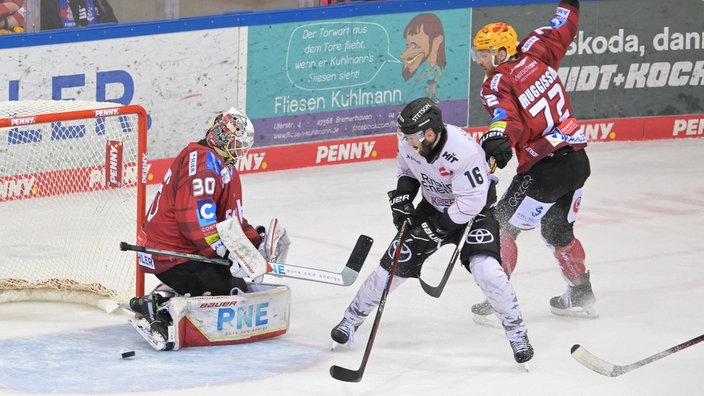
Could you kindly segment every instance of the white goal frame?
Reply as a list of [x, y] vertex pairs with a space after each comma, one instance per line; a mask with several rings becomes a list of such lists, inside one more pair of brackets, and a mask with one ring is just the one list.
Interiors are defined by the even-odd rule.
[[144, 295], [144, 275], [136, 261], [136, 255], [119, 250], [119, 242], [135, 240], [144, 218], [146, 207], [148, 115], [142, 106], [102, 102], [34, 100], [30, 101], [0, 102], [0, 302], [36, 300], [63, 301], [95, 305], [109, 311], [118, 305], [110, 302], [126, 303], [133, 296]]

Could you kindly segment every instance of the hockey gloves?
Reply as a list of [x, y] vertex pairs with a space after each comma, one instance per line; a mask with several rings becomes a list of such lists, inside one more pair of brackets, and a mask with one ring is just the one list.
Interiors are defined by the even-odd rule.
[[256, 227], [256, 229], [260, 236], [262, 241], [258, 247], [259, 252], [267, 262], [285, 263], [287, 255], [288, 249], [291, 243], [286, 231], [286, 228], [281, 225], [277, 218], [271, 218], [268, 229], [261, 225]]
[[447, 231], [438, 226], [435, 222], [428, 220], [416, 227], [411, 229], [408, 235], [404, 240], [405, 243], [413, 253], [413, 255], [419, 255], [430, 254], [436, 251], [441, 245], [444, 240], [447, 236]]
[[496, 162], [496, 164], [501, 170], [505, 167], [512, 157], [512, 150], [510, 142], [507, 136], [502, 131], [496, 130], [490, 130], [481, 137], [479, 142], [485, 152], [487, 162], [489, 162], [492, 156]]
[[233, 276], [239, 278], [245, 278], [249, 276], [245, 269], [241, 267], [235, 255], [230, 252], [222, 243], [217, 249], [216, 252], [219, 256], [228, 260], [231, 262], [230, 271]]
[[392, 190], [387, 193], [390, 199], [389, 202], [391, 208], [394, 226], [399, 230], [402, 226], [404, 221], [408, 220], [409, 229], [413, 228], [417, 223], [415, 212], [415, 209], [412, 202], [411, 194], [407, 193], [397, 193], [397, 190]]

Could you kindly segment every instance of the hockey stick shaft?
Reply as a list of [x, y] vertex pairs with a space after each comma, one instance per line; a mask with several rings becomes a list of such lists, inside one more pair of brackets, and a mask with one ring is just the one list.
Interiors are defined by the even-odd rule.
[[[268, 274], [269, 275], [343, 286], [349, 286], [355, 281], [373, 243], [373, 239], [365, 235], [360, 235], [355, 245], [346, 265], [341, 272], [332, 272], [313, 268], [281, 263], [276, 263], [272, 262], [268, 263], [272, 269]], [[175, 257], [215, 264], [230, 266], [231, 262], [226, 259], [218, 257], [212, 258], [200, 255], [172, 251], [129, 244], [125, 242], [120, 242], [120, 249], [152, 254]]]
[[578, 344], [573, 345], [571, 349], [571, 354], [574, 359], [589, 369], [603, 375], [611, 377], [616, 377], [653, 362], [704, 341], [704, 333], [694, 338], [646, 358], [630, 364], [624, 365], [616, 365], [606, 361], [594, 355]]
[[[456, 247], [440, 282], [437, 286], [432, 286], [424, 281], [420, 277], [419, 279], [422, 289], [429, 295], [436, 298], [440, 297], [445, 287], [454, 268], [456, 262], [460, 255], [465, 242], [474, 220], [474, 217], [466, 226], [461, 240]], [[489, 175], [493, 174], [496, 170], [497, 164], [495, 159], [491, 156], [489, 167]]]
[[332, 377], [338, 380], [348, 382], [360, 382], [362, 378], [371, 353], [372, 347], [374, 343], [387, 298], [399, 260], [403, 244], [403, 240], [406, 234], [408, 226], [408, 220], [403, 222], [399, 236], [396, 241], [397, 245], [395, 250], [393, 266], [390, 272], [384, 289], [382, 293], [370, 334], [360, 366], [357, 370], [348, 369], [340, 366], [334, 365], [330, 367], [330, 373]]
[[440, 282], [437, 286], [432, 286], [419, 277], [419, 279], [422, 289], [429, 295], [436, 298], [440, 297], [448, 281], [456, 262], [459, 257], [469, 232], [473, 223], [473, 218], [466, 226], [462, 236], [462, 238], [454, 250], [447, 267]]

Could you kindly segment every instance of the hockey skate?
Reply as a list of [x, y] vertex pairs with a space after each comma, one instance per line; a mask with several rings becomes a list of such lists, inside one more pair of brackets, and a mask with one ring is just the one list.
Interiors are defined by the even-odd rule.
[[515, 361], [520, 364], [524, 364], [530, 360], [531, 360], [534, 354], [534, 350], [529, 341], [527, 334], [522, 335], [513, 340], [509, 340], [514, 356]]
[[597, 318], [599, 315], [594, 306], [596, 300], [591, 287], [589, 271], [584, 274], [581, 284], [576, 286], [568, 286], [566, 292], [560, 296], [552, 297], [550, 301], [551, 312], [557, 315], [566, 316], [584, 317], [589, 318]]
[[473, 317], [474, 322], [479, 325], [501, 329], [503, 328], [501, 323], [499, 319], [496, 315], [496, 312], [491, 305], [488, 300], [485, 299], [483, 302], [476, 304], [472, 305], [471, 310]]
[[174, 339], [173, 326], [167, 324], [160, 320], [150, 322], [145, 318], [144, 317], [137, 319], [130, 319], [129, 322], [137, 331], [150, 345], [154, 349], [158, 351], [167, 351], [173, 349], [174, 345]]
[[174, 339], [172, 321], [165, 304], [170, 297], [167, 293], [161, 292], [155, 292], [145, 296], [132, 298], [129, 303], [130, 309], [137, 314], [137, 318], [128, 321], [155, 350], [171, 350], [174, 346]]
[[130, 309], [137, 314], [137, 315], [147, 319], [148, 321], [152, 321], [155, 319], [156, 313], [159, 307], [162, 303], [162, 295], [154, 293], [145, 296], [139, 297], [134, 297], [129, 301], [129, 305]]
[[335, 343], [342, 344], [352, 345], [354, 338], [354, 334], [359, 326], [354, 324], [350, 321], [345, 318], [343, 318], [338, 325], [333, 328], [331, 332], [331, 337]]

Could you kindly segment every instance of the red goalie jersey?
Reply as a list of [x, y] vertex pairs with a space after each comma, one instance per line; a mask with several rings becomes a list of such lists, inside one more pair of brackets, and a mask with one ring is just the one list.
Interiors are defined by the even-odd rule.
[[[204, 141], [191, 143], [182, 150], [170, 166], [146, 216], [142, 229], [139, 244], [148, 247], [213, 257], [222, 245], [216, 227], [217, 223], [235, 216], [241, 221], [243, 231], [256, 247], [261, 243], [261, 237], [242, 215], [242, 190], [240, 177], [237, 171], [226, 166], [220, 158]], [[154, 255], [151, 263], [140, 263], [144, 271], [150, 273], [160, 273], [187, 260], [186, 259]]]
[[489, 129], [503, 131], [510, 140], [518, 160], [517, 172], [521, 173], [527, 171], [538, 161], [553, 152], [569, 145], [576, 151], [586, 147], [586, 138], [580, 126], [572, 116], [571, 105], [557, 71], [560, 63], [577, 32], [579, 10], [565, 3], [560, 3], [552, 20], [551, 25], [534, 30], [517, 45], [517, 60], [505, 62], [497, 66], [494, 74], [487, 77], [482, 86], [481, 93], [482, 102], [493, 118]]

